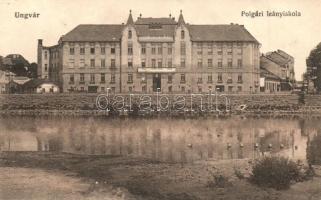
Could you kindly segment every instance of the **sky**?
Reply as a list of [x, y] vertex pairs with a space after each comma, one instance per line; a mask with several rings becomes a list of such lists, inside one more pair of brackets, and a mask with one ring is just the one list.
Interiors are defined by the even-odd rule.
[[[305, 61], [310, 52], [317, 44], [321, 42], [321, 0], [315, 0], [237, 0], [131, 0], [53, 0], [0, 0], [0, 55], [4, 56], [10, 54], [21, 54], [30, 62], [36, 62], [37, 58], [37, 40], [42, 38], [45, 46], [55, 45], [61, 36], [67, 33], [79, 24], [117, 24], [126, 23], [130, 9], [135, 20], [141, 12], [142, 17], [168, 17], [170, 14], [177, 19], [181, 9], [186, 23], [195, 24], [227, 24], [234, 23], [243, 24], [247, 29], [261, 44], [261, 54], [279, 49], [283, 50], [295, 58], [295, 67], [296, 79], [300, 80], [302, 75], [305, 71], [306, 65]], [[267, 17], [265, 11], [297, 11], [301, 13], [301, 17]], [[253, 18], [241, 16], [242, 11], [263, 11], [265, 16]], [[40, 13], [39, 18], [34, 18], [24, 19], [15, 17], [15, 12], [26, 13]]]

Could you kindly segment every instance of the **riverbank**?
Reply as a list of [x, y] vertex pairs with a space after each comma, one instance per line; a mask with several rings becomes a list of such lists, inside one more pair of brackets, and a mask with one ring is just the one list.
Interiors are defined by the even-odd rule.
[[[216, 199], [233, 200], [237, 199], [258, 200], [264, 199], [283, 200], [289, 199], [296, 200], [303, 200], [307, 199], [316, 200], [321, 196], [321, 178], [316, 176], [313, 180], [294, 184], [289, 190], [281, 191], [277, 191], [273, 189], [264, 189], [251, 184], [247, 180], [237, 178], [235, 174], [235, 168], [240, 170], [246, 175], [250, 169], [250, 161], [245, 159], [239, 160], [213, 160], [201, 161], [188, 164], [182, 163], [168, 163], [151, 161], [147, 159], [115, 156], [93, 156], [48, 152], [2, 152], [0, 158], [0, 174], [3, 169], [21, 167], [31, 169], [40, 169], [45, 170], [50, 173], [55, 172], [66, 174], [70, 174], [78, 180], [84, 180], [84, 184], [95, 183], [92, 189], [99, 195], [100, 191], [104, 191], [111, 186], [122, 191], [127, 191], [131, 193], [131, 199], [148, 199], [155, 200], [162, 199], [181, 200], [196, 199], [205, 200]], [[208, 186], [213, 179], [213, 175], [221, 175], [226, 177], [226, 184], [219, 186]]]

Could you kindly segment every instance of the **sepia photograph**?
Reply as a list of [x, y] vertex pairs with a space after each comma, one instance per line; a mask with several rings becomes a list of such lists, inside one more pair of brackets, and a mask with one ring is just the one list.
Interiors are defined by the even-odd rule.
[[321, 200], [321, 1], [315, 0], [302, 1], [298, 0], [135, 0], [0, 0], [0, 200], [290, 200]]

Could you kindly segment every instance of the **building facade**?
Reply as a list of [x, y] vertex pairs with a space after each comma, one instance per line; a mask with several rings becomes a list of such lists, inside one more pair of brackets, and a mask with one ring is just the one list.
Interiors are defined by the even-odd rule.
[[57, 45], [50, 47], [43, 47], [42, 40], [38, 40], [38, 74], [40, 78], [47, 78], [53, 81], [59, 82], [63, 92], [106, 92], [107, 88], [116, 93], [152, 93], [158, 91], [166, 93], [198, 93], [216, 90], [232, 93], [251, 92], [259, 92], [260, 64], [259, 42], [247, 31], [243, 25], [234, 24], [224, 25], [193, 25], [186, 23], [181, 12], [177, 21], [172, 16], [161, 18], [144, 18], [140, 15], [135, 22], [130, 13], [126, 24], [96, 25], [80, 25], [61, 37]]
[[281, 83], [281, 86], [280, 91], [284, 91], [291, 90], [294, 86], [295, 82], [294, 63], [294, 58], [285, 52], [281, 50], [276, 50], [278, 51], [269, 52], [265, 54], [262, 54], [260, 58], [260, 65], [261, 69], [266, 70], [280, 78]]

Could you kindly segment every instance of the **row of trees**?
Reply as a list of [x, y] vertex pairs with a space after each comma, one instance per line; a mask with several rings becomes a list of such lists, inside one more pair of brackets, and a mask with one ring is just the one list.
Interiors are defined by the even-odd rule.
[[14, 73], [18, 76], [25, 76], [31, 78], [37, 78], [37, 63], [29, 63], [29, 61], [25, 59], [22, 55], [16, 54], [11, 54], [4, 57], [2, 56], [0, 56], [0, 70], [6, 71], [10, 71]]
[[321, 43], [319, 43], [315, 48], [311, 50], [310, 54], [307, 59], [306, 62], [307, 68], [307, 72], [303, 75], [305, 80], [313, 81], [314, 86], [317, 90], [319, 93], [321, 90]]

